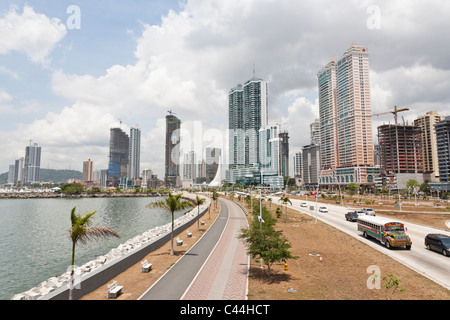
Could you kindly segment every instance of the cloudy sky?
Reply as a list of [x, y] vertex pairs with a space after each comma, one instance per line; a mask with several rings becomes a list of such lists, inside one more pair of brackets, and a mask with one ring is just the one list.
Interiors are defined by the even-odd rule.
[[[333, 58], [341, 56], [351, 43], [368, 46], [370, 53], [372, 108], [374, 113], [392, 110], [395, 105], [409, 107], [411, 111], [400, 114], [408, 122], [432, 109], [448, 116], [450, 108], [450, 18], [450, 0], [375, 0], [371, 1], [299, 0], [187, 0], [183, 1], [140, 0], [86, 1], [2, 0], [0, 4], [0, 151], [0, 172], [6, 172], [14, 160], [24, 156], [26, 146], [32, 141], [42, 146], [41, 168], [82, 170], [82, 161], [91, 158], [96, 170], [108, 168], [109, 128], [121, 125], [125, 131], [136, 124], [142, 129], [141, 169], [151, 168], [162, 178], [164, 171], [164, 153], [165, 117], [168, 110], [173, 110], [182, 121], [186, 136], [201, 142], [201, 147], [220, 146], [228, 124], [228, 90], [252, 77], [254, 64], [257, 76], [269, 83], [269, 115], [271, 122], [280, 123], [290, 134], [290, 147], [293, 154], [309, 142], [309, 125], [318, 114], [317, 97], [317, 72]], [[373, 117], [374, 128], [385, 122], [393, 121], [392, 115]]]

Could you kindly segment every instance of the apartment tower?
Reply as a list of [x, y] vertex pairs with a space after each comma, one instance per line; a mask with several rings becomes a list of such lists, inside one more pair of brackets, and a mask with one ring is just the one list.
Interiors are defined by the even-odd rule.
[[439, 171], [437, 151], [437, 146], [435, 124], [443, 120], [444, 120], [444, 116], [439, 115], [436, 111], [430, 111], [424, 115], [419, 117], [414, 121], [414, 125], [421, 128], [422, 132], [421, 134], [423, 157], [423, 168], [424, 172], [434, 173], [436, 180], [439, 181]]
[[372, 129], [372, 114], [370, 94], [369, 67], [369, 49], [353, 43], [340, 58], [331, 60], [318, 74], [319, 97], [320, 133], [321, 179], [320, 184], [330, 184], [354, 182], [360, 184], [369, 184], [374, 182], [374, 175], [379, 174], [374, 165], [374, 161]]
[[171, 112], [168, 113], [170, 114], [166, 116], [166, 132], [165, 155], [165, 187], [177, 187], [181, 186], [180, 171], [180, 133], [181, 121]]

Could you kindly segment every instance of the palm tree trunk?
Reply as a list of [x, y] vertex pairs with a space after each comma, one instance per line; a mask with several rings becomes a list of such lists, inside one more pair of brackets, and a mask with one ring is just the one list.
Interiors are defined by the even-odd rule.
[[75, 242], [73, 242], [72, 251], [72, 257], [71, 268], [70, 281], [69, 296], [69, 300], [73, 300], [73, 296], [74, 280], [74, 267], [75, 249]]
[[198, 228], [197, 229], [199, 232], [199, 215], [200, 211], [199, 210], [199, 205], [198, 207], [198, 212], [197, 225]]
[[174, 213], [172, 210], [172, 224], [171, 239], [171, 248], [170, 255], [174, 255], [173, 244], [173, 240], [174, 224]]

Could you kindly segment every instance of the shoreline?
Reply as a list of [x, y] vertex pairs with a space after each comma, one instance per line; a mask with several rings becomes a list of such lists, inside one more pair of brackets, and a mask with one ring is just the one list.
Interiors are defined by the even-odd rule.
[[[119, 261], [126, 256], [137, 251], [165, 236], [171, 232], [171, 222], [151, 229], [141, 234], [134, 237], [121, 244], [116, 248], [112, 249], [107, 253], [80, 266], [76, 266], [75, 273], [75, 278], [80, 282], [97, 272], [104, 267], [108, 267]], [[68, 284], [70, 280], [70, 272], [65, 272], [58, 276], [50, 278], [27, 291], [15, 294], [10, 300], [46, 300], [55, 293], [64, 289]], [[197, 217], [198, 208], [195, 206], [185, 214], [174, 221], [176, 229], [189, 223]], [[200, 211], [207, 210], [211, 203], [211, 199], [204, 195], [199, 195], [207, 200], [200, 207]], [[195, 196], [189, 193], [183, 192], [183, 198], [187, 200], [192, 201]], [[162, 196], [162, 194], [154, 196]]]
[[68, 194], [52, 192], [16, 192], [14, 193], [0, 193], [0, 200], [3, 199], [42, 199], [65, 198], [104, 198], [127, 197], [158, 197], [167, 196], [168, 192], [139, 193], [131, 192], [98, 192], [94, 193], [84, 192], [80, 194]]

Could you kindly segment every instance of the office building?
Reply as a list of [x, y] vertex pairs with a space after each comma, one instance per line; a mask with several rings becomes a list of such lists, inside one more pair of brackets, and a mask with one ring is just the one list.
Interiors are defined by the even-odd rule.
[[319, 182], [320, 156], [320, 146], [315, 144], [310, 144], [302, 148], [302, 160], [303, 170], [302, 177], [304, 185], [313, 186], [317, 186]]
[[421, 128], [422, 151], [423, 155], [423, 168], [424, 172], [431, 173], [435, 175], [434, 181], [439, 181], [439, 171], [437, 151], [437, 146], [435, 124], [443, 120], [444, 120], [444, 116], [439, 115], [436, 111], [430, 111], [424, 115], [419, 117], [414, 121], [414, 125]]
[[84, 182], [90, 182], [94, 181], [93, 174], [93, 161], [92, 161], [89, 159], [83, 162], [83, 167], [82, 178]]
[[16, 160], [15, 161], [14, 183], [15, 186], [20, 186], [24, 184], [24, 165], [25, 161], [23, 157]]
[[180, 133], [181, 121], [171, 112], [168, 113], [170, 114], [166, 116], [166, 132], [165, 155], [165, 177], [164, 182], [166, 187], [177, 187], [181, 186], [180, 171]]
[[196, 157], [194, 151], [190, 151], [184, 155], [184, 163], [183, 168], [184, 166], [183, 175], [183, 180], [190, 180], [195, 181], [197, 177], [197, 168]]
[[28, 145], [25, 150], [24, 169], [24, 178], [27, 185], [39, 182], [40, 180], [40, 169], [41, 151], [41, 147], [36, 143]]
[[141, 135], [141, 131], [138, 126], [136, 126], [130, 129], [129, 144], [129, 150], [128, 173], [128, 180], [131, 182], [140, 178], [140, 157]]
[[114, 187], [126, 187], [127, 173], [128, 164], [129, 158], [129, 138], [127, 134], [120, 128], [110, 128], [110, 150], [109, 155], [108, 178], [108, 185]]
[[380, 163], [381, 173], [386, 176], [405, 173], [423, 173], [423, 162], [422, 149], [421, 128], [411, 125], [389, 125], [383, 125], [378, 127], [378, 141], [380, 157]]
[[289, 175], [289, 135], [287, 131], [283, 131], [285, 132], [280, 132], [279, 136], [280, 142], [280, 167], [281, 165], [280, 175], [284, 177]]

